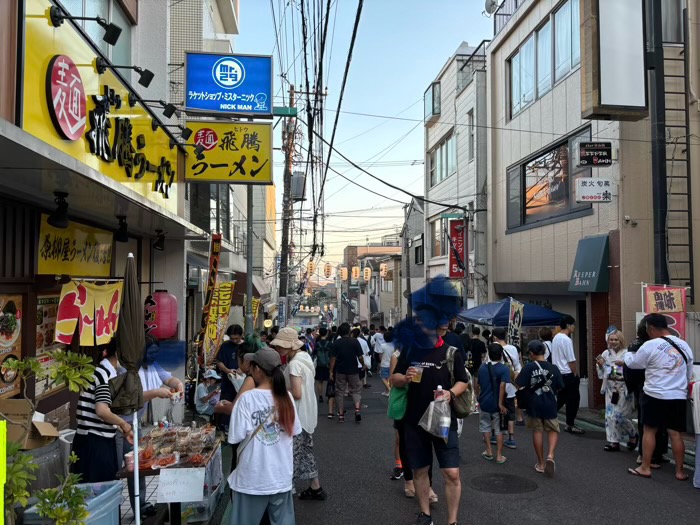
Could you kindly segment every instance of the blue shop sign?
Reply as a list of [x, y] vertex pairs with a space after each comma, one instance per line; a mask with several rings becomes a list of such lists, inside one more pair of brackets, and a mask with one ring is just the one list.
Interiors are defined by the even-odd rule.
[[272, 118], [272, 88], [273, 68], [271, 56], [185, 52], [185, 108], [188, 111], [262, 117]]

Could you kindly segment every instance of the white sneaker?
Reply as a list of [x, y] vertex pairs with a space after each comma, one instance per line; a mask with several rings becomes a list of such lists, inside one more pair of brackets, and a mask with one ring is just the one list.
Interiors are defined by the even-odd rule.
[[381, 395], [387, 397], [388, 397], [391, 395], [387, 392], [382, 392]]

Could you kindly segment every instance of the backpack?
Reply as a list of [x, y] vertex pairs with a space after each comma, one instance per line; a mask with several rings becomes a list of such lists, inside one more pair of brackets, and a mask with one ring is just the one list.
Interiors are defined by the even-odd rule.
[[[456, 417], [460, 419], [468, 417], [476, 408], [476, 397], [472, 385], [472, 380], [470, 372], [465, 365], [465, 371], [467, 375], [467, 388], [463, 394], [456, 396], [452, 403], [452, 408]], [[458, 349], [450, 345], [447, 350], [447, 356], [446, 360], [450, 374], [452, 385], [455, 383], [454, 368], [454, 356]]]
[[316, 349], [317, 367], [330, 367], [330, 343], [327, 341], [319, 341], [316, 345]]

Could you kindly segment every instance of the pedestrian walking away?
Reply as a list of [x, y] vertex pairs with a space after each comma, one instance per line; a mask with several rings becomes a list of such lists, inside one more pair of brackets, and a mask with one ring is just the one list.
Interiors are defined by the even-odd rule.
[[492, 338], [494, 342], [500, 344], [503, 350], [503, 362], [510, 370], [510, 382], [505, 386], [506, 394], [505, 405], [508, 411], [507, 417], [508, 419], [508, 434], [505, 440], [504, 445], [508, 448], [514, 449], [518, 446], [515, 440], [515, 430], [516, 408], [515, 400], [516, 394], [515, 380], [522, 369], [519, 353], [515, 346], [506, 343], [506, 329], [498, 327], [493, 329]]
[[338, 338], [333, 344], [331, 352], [330, 373], [331, 380], [335, 382], [335, 394], [336, 408], [338, 412], [338, 422], [345, 423], [345, 396], [348, 391], [352, 398], [355, 409], [355, 421], [359, 423], [361, 419], [361, 398], [362, 386], [359, 375], [359, 365], [363, 359], [363, 350], [357, 339], [350, 337], [350, 323], [342, 323], [338, 329]]
[[[481, 366], [478, 372], [478, 378], [476, 390], [480, 406], [479, 423], [479, 430], [483, 435], [486, 450], [480, 455], [487, 461], [495, 461], [499, 464], [505, 463], [507, 459], [502, 453], [504, 438], [503, 433], [507, 431], [507, 422], [508, 410], [505, 404], [506, 398], [506, 387], [510, 382], [510, 369], [500, 361], [503, 359], [503, 347], [497, 343], [492, 343], [488, 348], [489, 361]], [[493, 454], [491, 439], [492, 433], [496, 438], [496, 455]], [[501, 424], [503, 417], [506, 424], [504, 429]]]
[[580, 404], [580, 393], [579, 389], [580, 381], [573, 344], [571, 337], [575, 331], [575, 321], [573, 317], [565, 314], [560, 321], [561, 331], [553, 338], [551, 351], [553, 364], [559, 369], [565, 386], [558, 396], [557, 408], [560, 409], [566, 405], [566, 420], [565, 431], [574, 434], [581, 434], [585, 432], [575, 424]]
[[[560, 430], [557, 415], [557, 406], [556, 393], [564, 387], [563, 379], [557, 367], [547, 361], [545, 357], [546, 347], [542, 341], [534, 340], [529, 342], [527, 348], [531, 362], [527, 363], [516, 380], [516, 384], [521, 391], [526, 390], [528, 402], [526, 407], [527, 417], [526, 425], [533, 433], [533, 445], [537, 459], [535, 470], [553, 478], [556, 469], [555, 454]], [[546, 457], [544, 451], [544, 433], [547, 433], [548, 449]]]

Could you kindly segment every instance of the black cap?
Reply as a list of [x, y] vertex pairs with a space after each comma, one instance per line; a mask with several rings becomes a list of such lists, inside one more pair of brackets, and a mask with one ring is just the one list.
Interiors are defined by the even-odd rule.
[[537, 355], [545, 355], [545, 346], [541, 341], [537, 340], [533, 340], [528, 343], [527, 349], [530, 354]]

